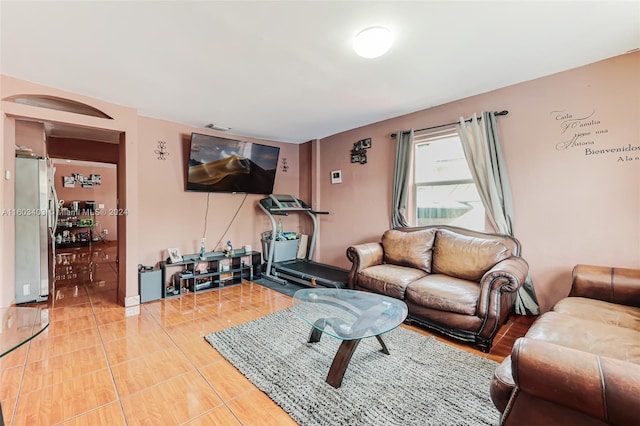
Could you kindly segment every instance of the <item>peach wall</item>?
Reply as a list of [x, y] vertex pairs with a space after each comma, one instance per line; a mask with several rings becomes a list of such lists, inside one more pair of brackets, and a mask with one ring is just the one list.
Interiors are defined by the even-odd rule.
[[311, 142], [307, 142], [299, 145], [298, 168], [305, 173], [299, 173], [300, 177], [299, 182], [299, 198], [307, 203], [311, 202], [312, 191], [311, 176], [311, 169], [312, 151]]
[[19, 146], [31, 149], [33, 154], [41, 157], [45, 156], [45, 139], [44, 126], [42, 123], [29, 121], [16, 121], [15, 139], [16, 143]]
[[117, 144], [94, 141], [88, 140], [47, 137], [47, 152], [49, 157], [54, 158], [88, 161], [116, 164], [118, 163], [119, 149]]
[[[210, 134], [280, 147], [280, 156], [273, 193], [298, 194], [299, 188], [298, 145], [241, 137], [226, 133], [194, 128], [179, 124], [140, 116], [139, 124], [140, 136], [138, 174], [139, 172], [140, 230], [141, 241], [138, 256], [140, 264], [153, 265], [168, 257], [167, 247], [178, 247], [183, 255], [199, 252], [201, 236], [205, 235], [207, 251], [223, 250], [226, 241], [231, 240], [235, 248], [250, 244], [256, 250], [261, 251], [260, 237], [262, 232], [272, 229], [268, 218], [257, 205], [263, 195], [248, 195], [234, 220], [234, 216], [243, 202], [244, 194], [185, 192], [185, 176], [190, 136], [192, 132]], [[285, 230], [308, 233], [309, 223], [297, 214], [281, 218]], [[160, 160], [155, 152], [159, 141], [166, 141], [166, 160]], [[285, 173], [282, 169], [283, 157], [289, 167]], [[209, 205], [207, 214], [207, 198]]]
[[[446, 123], [486, 110], [509, 110], [509, 116], [499, 118], [499, 129], [511, 179], [515, 213], [515, 235], [522, 241], [524, 258], [529, 262], [541, 309], [547, 310], [569, 291], [571, 269], [575, 264], [584, 263], [640, 268], [640, 97], [640, 53], [635, 52], [560, 73], [348, 131], [322, 140], [319, 171], [321, 208], [333, 212], [323, 221], [321, 232], [322, 250], [318, 253], [320, 261], [344, 267], [350, 266], [344, 254], [347, 245], [379, 240], [381, 235], [389, 227], [395, 141], [389, 135], [399, 129], [420, 128]], [[366, 165], [350, 164], [349, 152], [355, 142], [366, 137], [373, 138]], [[329, 172], [337, 169], [343, 170], [343, 184], [330, 184]], [[559, 149], [562, 142], [571, 141], [575, 133], [589, 133], [579, 137], [576, 144], [566, 149]], [[562, 132], [562, 122], [584, 124]], [[634, 152], [603, 152], [626, 147], [636, 147]], [[587, 155], [586, 148], [603, 153]]]
[[[14, 217], [7, 215], [2, 215], [0, 218], [0, 259], [2, 259], [2, 269], [0, 272], [0, 307], [5, 307], [10, 305], [15, 299], [15, 289], [13, 284], [15, 281], [15, 226]], [[0, 147], [0, 164], [2, 164], [2, 172], [0, 190], [0, 207], [3, 209], [10, 209], [15, 207], [15, 190], [14, 183], [12, 179], [15, 171], [15, 138], [16, 134], [15, 127], [16, 121], [12, 119], [10, 120], [0, 120], [3, 138], [4, 143]], [[10, 141], [13, 143], [6, 143]], [[6, 173], [10, 174], [8, 177]]]
[[[69, 207], [69, 204], [73, 201], [95, 201], [96, 208], [102, 203], [104, 207], [95, 217], [95, 226], [93, 232], [98, 234], [104, 229], [109, 230], [105, 240], [113, 241], [117, 240], [117, 179], [115, 166], [101, 166], [95, 165], [89, 166], [57, 163], [55, 166], [56, 170], [55, 179], [55, 185], [57, 194], [59, 200], [64, 200], [65, 207]], [[101, 176], [101, 184], [93, 186], [92, 188], [84, 188], [77, 184], [74, 188], [65, 188], [63, 185], [63, 176], [71, 176], [75, 173], [79, 173], [85, 176], [89, 176], [93, 174], [97, 174]]]

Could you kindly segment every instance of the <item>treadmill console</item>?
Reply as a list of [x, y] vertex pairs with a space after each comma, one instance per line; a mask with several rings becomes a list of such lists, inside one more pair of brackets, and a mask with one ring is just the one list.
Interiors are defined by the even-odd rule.
[[272, 194], [268, 197], [270, 197], [274, 204], [278, 209], [300, 209], [304, 208], [298, 199], [290, 195], [278, 194]]

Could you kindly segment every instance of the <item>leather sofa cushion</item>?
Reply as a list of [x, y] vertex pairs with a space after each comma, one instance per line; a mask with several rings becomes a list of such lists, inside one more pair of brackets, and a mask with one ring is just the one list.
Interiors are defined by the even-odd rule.
[[486, 272], [497, 263], [511, 256], [509, 249], [499, 241], [491, 239], [485, 239], [458, 234], [442, 229], [437, 231], [433, 252], [433, 260], [431, 272], [473, 281], [479, 281]]
[[426, 272], [419, 269], [389, 264], [383, 264], [369, 267], [361, 271], [358, 275], [358, 286], [370, 291], [403, 300], [405, 296], [405, 290], [410, 283], [427, 275]]
[[569, 297], [561, 300], [554, 306], [552, 310], [559, 313], [585, 319], [632, 329], [640, 332], [640, 308], [613, 303], [594, 299], [579, 297]]
[[417, 268], [427, 273], [431, 273], [432, 251], [436, 231], [433, 229], [409, 232], [405, 232], [396, 230], [389, 230], [384, 233], [382, 237], [382, 243], [384, 251], [384, 263]]
[[420, 279], [410, 284], [407, 288], [405, 294], [405, 301], [429, 308], [447, 312], [451, 312], [468, 315], [475, 315], [480, 292], [480, 285], [476, 282], [461, 279], [439, 274], [431, 274]]
[[545, 341], [587, 352], [596, 355], [613, 358], [632, 363], [640, 364], [640, 332], [632, 329], [612, 325], [551, 311], [540, 316], [532, 325], [526, 334], [528, 338]]

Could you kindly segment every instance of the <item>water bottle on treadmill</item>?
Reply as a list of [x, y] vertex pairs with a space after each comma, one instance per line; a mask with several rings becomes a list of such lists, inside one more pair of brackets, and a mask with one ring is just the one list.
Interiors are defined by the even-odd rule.
[[281, 220], [279, 219], [278, 221], [276, 239], [277, 241], [281, 241], [284, 240], [283, 233], [283, 228]]

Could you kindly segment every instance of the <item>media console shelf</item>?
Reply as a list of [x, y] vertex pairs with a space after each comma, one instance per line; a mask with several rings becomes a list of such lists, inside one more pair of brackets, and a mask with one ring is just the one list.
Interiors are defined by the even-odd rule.
[[206, 253], [203, 260], [196, 254], [183, 256], [183, 262], [170, 263], [166, 261], [160, 261], [163, 287], [162, 294], [164, 298], [179, 296], [185, 291], [196, 292], [223, 287], [228, 285], [241, 283], [243, 279], [251, 280], [261, 276], [261, 252], [237, 250], [228, 256], [221, 252]]

